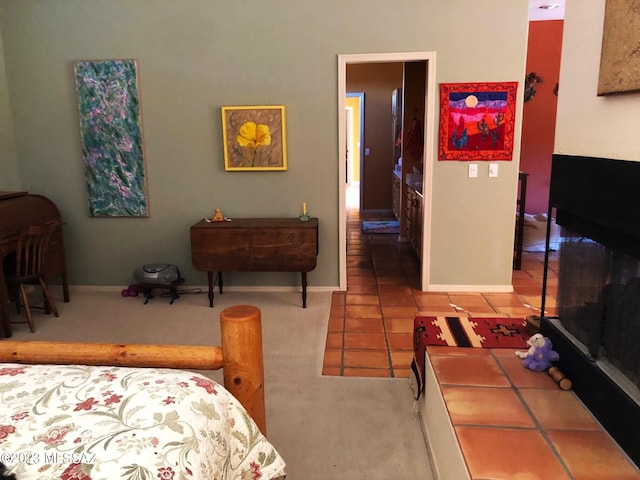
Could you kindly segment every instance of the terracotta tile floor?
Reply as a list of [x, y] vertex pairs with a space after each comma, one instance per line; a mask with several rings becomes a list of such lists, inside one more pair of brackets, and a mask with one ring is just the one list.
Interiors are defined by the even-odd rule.
[[428, 347], [429, 357], [471, 479], [504, 479], [508, 478], [586, 480], [640, 479], [640, 472], [571, 391], [562, 391], [548, 375], [524, 369], [512, 349], [482, 349], [439, 347]]
[[[361, 234], [361, 220], [394, 218], [389, 214], [361, 214], [358, 209], [349, 209], [348, 214], [347, 237], [347, 291], [333, 292], [323, 369], [323, 375], [343, 376], [406, 377], [413, 354], [413, 321], [416, 312], [441, 313], [465, 313], [471, 316], [494, 314], [512, 317], [523, 317], [540, 313], [544, 254], [540, 253], [525, 253], [523, 257], [523, 269], [513, 273], [514, 293], [441, 293], [421, 292], [419, 283], [420, 267], [418, 258], [409, 243], [398, 241], [396, 234]], [[557, 285], [557, 278], [553, 271], [548, 283], [550, 293]], [[552, 298], [547, 298], [545, 309], [552, 313], [555, 306]]]
[[[510, 348], [498, 350], [442, 347], [429, 347], [430, 356], [470, 475], [475, 479], [519, 478], [588, 480], [605, 479], [640, 479], [640, 473], [572, 392], [564, 392], [546, 375], [524, 369]], [[322, 374], [338, 376], [407, 377], [413, 353], [412, 337], [414, 316], [417, 312], [436, 313], [465, 313], [471, 316], [498, 314], [502, 316], [521, 317], [540, 313], [544, 253], [524, 253], [522, 270], [513, 272], [514, 293], [425, 293], [419, 289], [419, 260], [408, 243], [397, 241], [397, 235], [361, 234], [361, 221], [373, 216], [361, 215], [357, 209], [351, 209], [348, 216], [347, 255], [347, 291], [333, 293]], [[557, 258], [552, 254], [545, 311], [554, 314], [557, 281]]]

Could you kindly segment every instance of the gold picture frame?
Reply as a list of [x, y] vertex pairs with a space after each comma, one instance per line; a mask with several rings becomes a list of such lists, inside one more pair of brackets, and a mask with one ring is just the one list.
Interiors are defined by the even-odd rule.
[[225, 171], [280, 171], [287, 170], [286, 131], [286, 114], [284, 105], [276, 105], [272, 106], [221, 106], [224, 155]]

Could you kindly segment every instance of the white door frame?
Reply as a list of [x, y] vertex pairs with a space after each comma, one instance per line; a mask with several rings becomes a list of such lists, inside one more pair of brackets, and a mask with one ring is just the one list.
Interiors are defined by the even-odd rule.
[[339, 290], [346, 290], [347, 284], [346, 242], [347, 223], [346, 190], [348, 185], [344, 165], [346, 146], [345, 106], [346, 88], [346, 74], [347, 64], [370, 63], [427, 61], [426, 93], [425, 98], [424, 144], [423, 187], [424, 196], [423, 221], [423, 240], [421, 252], [421, 289], [428, 292], [430, 283], [430, 263], [432, 187], [435, 145], [435, 135], [437, 122], [436, 109], [436, 100], [437, 94], [435, 76], [436, 52], [403, 52], [401, 53], [344, 54], [338, 55], [338, 99], [339, 169]]

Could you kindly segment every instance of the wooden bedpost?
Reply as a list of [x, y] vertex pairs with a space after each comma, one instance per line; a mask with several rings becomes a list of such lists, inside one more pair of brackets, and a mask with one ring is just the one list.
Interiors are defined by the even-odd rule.
[[262, 433], [266, 436], [266, 425], [264, 391], [264, 373], [262, 343], [261, 312], [257, 307], [248, 305], [236, 305], [224, 309], [220, 314], [222, 344], [224, 363], [224, 387], [236, 397], [249, 413]]

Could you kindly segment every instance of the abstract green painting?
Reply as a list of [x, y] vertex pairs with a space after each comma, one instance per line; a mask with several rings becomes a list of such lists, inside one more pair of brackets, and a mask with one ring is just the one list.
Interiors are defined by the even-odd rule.
[[76, 61], [74, 68], [79, 114], [82, 151], [85, 167], [85, 175], [88, 197], [89, 215], [93, 217], [145, 217], [149, 215], [138, 82], [137, 64], [135, 60]]

